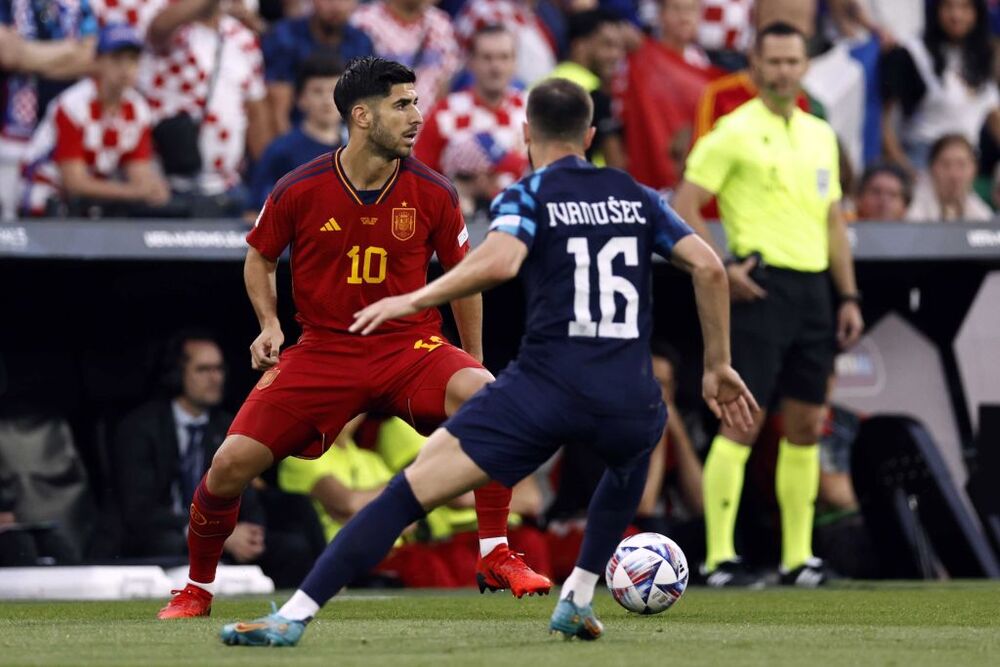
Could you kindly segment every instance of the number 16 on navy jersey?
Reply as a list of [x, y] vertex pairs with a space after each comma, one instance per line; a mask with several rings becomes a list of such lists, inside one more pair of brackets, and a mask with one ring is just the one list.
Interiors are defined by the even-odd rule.
[[649, 354], [652, 323], [650, 289], [652, 252], [669, 259], [674, 244], [692, 231], [656, 192], [635, 182], [630, 176], [618, 170], [597, 168], [577, 157], [566, 157], [545, 167], [506, 189], [491, 204], [492, 230], [513, 234], [527, 245], [530, 251], [521, 272], [527, 297], [527, 323], [519, 361], [569, 385], [585, 399], [609, 402], [608, 389], [602, 378], [622, 377], [622, 373], [635, 373], [637, 381], [635, 389], [614, 387], [624, 394], [617, 409], [639, 409], [634, 401], [658, 400], [659, 391], [651, 377]]

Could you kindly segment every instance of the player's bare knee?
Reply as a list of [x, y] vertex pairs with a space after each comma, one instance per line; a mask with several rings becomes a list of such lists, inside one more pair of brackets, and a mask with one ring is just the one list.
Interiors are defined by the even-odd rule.
[[467, 400], [484, 386], [495, 380], [494, 376], [486, 369], [478, 368], [464, 368], [455, 373], [449, 380], [446, 389], [446, 403], [445, 410], [447, 415], [451, 416]]
[[251, 480], [269, 467], [273, 459], [265, 446], [251, 439], [240, 436], [230, 436], [217, 451], [207, 474], [206, 484], [210, 493], [222, 497], [234, 497], [242, 493]]
[[783, 407], [784, 415], [784, 427], [786, 439], [793, 444], [808, 445], [817, 443], [822, 434], [826, 415], [826, 406], [802, 403], [798, 401], [787, 401]]
[[428, 440], [412, 465], [407, 468], [404, 473], [415, 497], [425, 509], [431, 509], [487, 481], [488, 477], [463, 451], [458, 440], [444, 429], [440, 427]]

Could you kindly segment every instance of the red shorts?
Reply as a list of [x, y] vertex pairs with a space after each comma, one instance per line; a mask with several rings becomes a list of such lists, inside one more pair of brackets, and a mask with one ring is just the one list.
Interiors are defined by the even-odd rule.
[[446, 419], [445, 402], [447, 383], [455, 373], [465, 368], [484, 368], [463, 350], [450, 344], [438, 331], [405, 330], [366, 337], [354, 335], [305, 333], [298, 343], [281, 352], [279, 364], [266, 372], [247, 398], [230, 427], [229, 434], [245, 435], [268, 446], [277, 460], [292, 455], [307, 458], [317, 458], [328, 448], [345, 424], [359, 413], [373, 411], [400, 416], [423, 433], [429, 433]]

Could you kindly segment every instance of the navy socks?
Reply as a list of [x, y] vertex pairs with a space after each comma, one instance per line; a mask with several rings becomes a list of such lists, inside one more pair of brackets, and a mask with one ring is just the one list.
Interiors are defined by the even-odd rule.
[[312, 600], [322, 606], [346, 585], [359, 576], [368, 572], [384, 559], [403, 530], [409, 525], [425, 515], [425, 511], [415, 497], [404, 475], [401, 471], [389, 483], [380, 495], [347, 523], [327, 546], [300, 587]]

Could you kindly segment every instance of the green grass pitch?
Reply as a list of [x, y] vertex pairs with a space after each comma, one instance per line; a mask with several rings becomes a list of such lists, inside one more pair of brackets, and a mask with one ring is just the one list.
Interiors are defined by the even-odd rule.
[[514, 600], [506, 595], [481, 596], [470, 592], [391, 592], [386, 595], [351, 594], [332, 602], [313, 623], [298, 647], [278, 649], [224, 647], [217, 639], [222, 623], [259, 616], [269, 608], [264, 597], [217, 600], [211, 619], [163, 622], [154, 619], [159, 602], [0, 602], [0, 665], [190, 666], [321, 665], [328, 667], [391, 665], [501, 665], [508, 667], [683, 665], [880, 665], [953, 667], [1000, 664], [1000, 582], [960, 582], [944, 584], [841, 584], [826, 590], [717, 591], [694, 587], [667, 613], [647, 618], [627, 614], [605, 593], [595, 602], [607, 634], [597, 642], [564, 641], [546, 633], [553, 597]]

